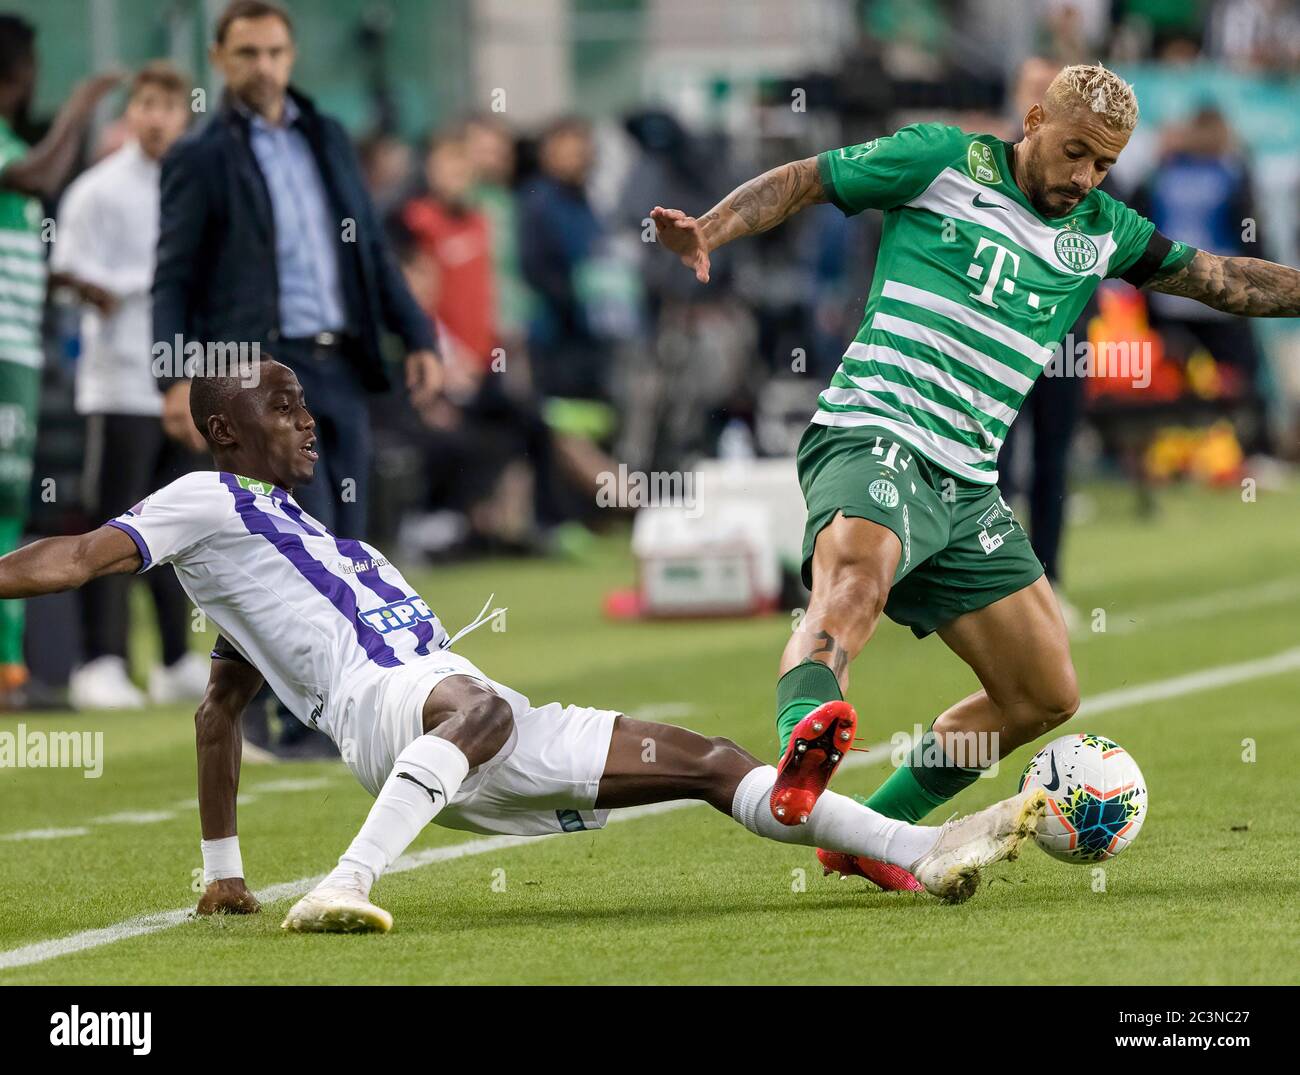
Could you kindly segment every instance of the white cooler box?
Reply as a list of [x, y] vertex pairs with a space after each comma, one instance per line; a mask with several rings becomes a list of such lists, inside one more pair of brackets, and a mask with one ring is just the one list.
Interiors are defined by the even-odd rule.
[[668, 506], [640, 509], [634, 523], [632, 548], [639, 565], [641, 613], [651, 617], [748, 615], [775, 609], [781, 592], [781, 562], [798, 565], [804, 510], [792, 459], [707, 462], [696, 471], [696, 500], [691, 506]]

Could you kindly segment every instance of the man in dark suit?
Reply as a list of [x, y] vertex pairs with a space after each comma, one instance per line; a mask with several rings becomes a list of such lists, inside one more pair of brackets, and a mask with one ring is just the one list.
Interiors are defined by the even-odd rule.
[[[210, 122], [178, 143], [162, 162], [159, 243], [152, 293], [155, 355], [177, 355], [177, 342], [256, 344], [295, 371], [316, 419], [321, 462], [315, 480], [296, 494], [305, 509], [338, 534], [359, 538], [365, 535], [370, 439], [365, 394], [386, 391], [391, 385], [381, 346], [381, 329], [390, 329], [406, 346], [406, 384], [418, 403], [435, 395], [442, 378], [431, 324], [411, 296], [386, 242], [346, 132], [289, 85], [295, 55], [291, 20], [281, 8], [261, 0], [233, 0], [218, 19], [210, 56], [227, 83], [219, 109]], [[202, 447], [188, 413], [189, 384], [175, 364], [155, 363], [164, 394], [163, 424], [171, 435]]]
[[[189, 415], [189, 384], [178, 365], [188, 344], [255, 344], [295, 371], [316, 421], [318, 464], [315, 479], [294, 492], [302, 507], [337, 535], [364, 538], [371, 442], [366, 394], [386, 391], [391, 383], [381, 344], [381, 329], [389, 329], [405, 344], [406, 385], [418, 406], [432, 401], [442, 381], [433, 328], [407, 289], [369, 197], [349, 137], [336, 121], [319, 113], [309, 99], [289, 86], [295, 55], [291, 20], [283, 9], [262, 0], [233, 0], [218, 19], [209, 56], [227, 84], [218, 110], [209, 123], [177, 143], [162, 161], [159, 240], [152, 292], [155, 371], [164, 392], [162, 420], [167, 433], [202, 450], [204, 445]], [[281, 712], [281, 734], [273, 752], [282, 760], [334, 754], [332, 745]], [[262, 705], [244, 723], [250, 742], [270, 746]]]

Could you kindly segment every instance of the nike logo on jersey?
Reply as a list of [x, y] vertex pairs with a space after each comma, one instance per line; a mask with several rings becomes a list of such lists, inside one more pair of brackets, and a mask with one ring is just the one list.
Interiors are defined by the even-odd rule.
[[428, 787], [409, 774], [404, 772], [397, 772], [397, 777], [411, 782], [424, 789], [429, 795], [436, 806], [436, 800], [438, 795], [443, 794], [441, 790]]
[[991, 208], [1006, 211], [1008, 207], [1000, 203], [982, 200], [981, 194], [976, 194], [972, 200], [972, 205], [977, 208]]
[[381, 634], [414, 626], [417, 622], [434, 620], [434, 614], [428, 605], [420, 597], [413, 597], [359, 613], [360, 620]]

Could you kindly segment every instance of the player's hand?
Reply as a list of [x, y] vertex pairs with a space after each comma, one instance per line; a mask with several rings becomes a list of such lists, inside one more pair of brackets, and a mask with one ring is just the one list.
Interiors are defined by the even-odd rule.
[[182, 380], [172, 385], [163, 395], [161, 421], [164, 432], [170, 438], [179, 442], [192, 451], [201, 452], [206, 450], [206, 443], [194, 424], [190, 412], [190, 381]]
[[678, 255], [685, 266], [693, 270], [698, 281], [702, 283], [709, 283], [710, 273], [709, 249], [701, 230], [698, 220], [679, 210], [655, 206], [650, 215], [656, 226], [657, 241], [669, 250]]
[[431, 405], [438, 395], [443, 383], [443, 365], [433, 351], [421, 350], [409, 353], [406, 359], [406, 383], [413, 405], [419, 410]]
[[68, 99], [68, 107], [80, 114], [88, 114], [94, 111], [100, 101], [124, 82], [125, 72], [119, 69], [111, 69], [91, 76], [76, 84]]
[[112, 316], [118, 308], [119, 302], [117, 296], [105, 289], [82, 280], [77, 287], [82, 300], [93, 307], [106, 317]]
[[220, 913], [231, 914], [255, 914], [260, 912], [260, 905], [252, 893], [248, 889], [243, 878], [226, 878], [211, 882], [205, 889], [197, 905], [196, 914], [203, 916]]

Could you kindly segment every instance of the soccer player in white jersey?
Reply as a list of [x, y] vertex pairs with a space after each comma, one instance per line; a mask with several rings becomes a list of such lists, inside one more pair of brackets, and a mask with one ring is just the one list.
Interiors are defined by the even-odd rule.
[[[0, 559], [0, 598], [28, 597], [75, 588], [96, 577], [171, 564], [189, 595], [229, 640], [212, 667], [209, 689], [196, 718], [205, 885], [198, 911], [255, 912], [258, 904], [245, 885], [235, 822], [243, 708], [266, 680], [295, 716], [333, 738], [347, 766], [377, 799], [359, 833], [326, 879], [292, 908], [283, 925], [301, 931], [388, 930], [392, 917], [369, 901], [371, 885], [430, 821], [477, 832], [534, 835], [599, 828], [612, 808], [687, 798], [703, 799], [761, 836], [875, 857], [913, 871], [929, 891], [953, 903], [973, 895], [982, 866], [1014, 856], [1046, 808], [1043, 790], [1028, 791], [943, 828], [917, 826], [885, 818], [841, 795], [823, 794], [802, 827], [788, 828], [773, 817], [769, 801], [777, 773], [729, 741], [602, 710], [556, 704], [536, 706], [448, 650], [449, 639], [438, 619], [392, 564], [370, 545], [333, 535], [295, 503], [291, 490], [312, 478], [316, 464], [315, 427], [296, 377], [287, 367], [264, 357], [254, 377], [195, 377], [191, 394], [192, 417], [212, 448], [218, 471], [188, 474], [95, 531], [77, 536], [44, 539]], [[834, 714], [840, 754], [850, 747], [853, 718], [844, 702]]]
[[[1152, 223], [1097, 188], [1127, 143], [1139, 113], [1132, 87], [1098, 64], [1063, 68], [1023, 120], [1023, 138], [1015, 144], [936, 123], [907, 126], [890, 136], [783, 165], [745, 183], [698, 220], [677, 209], [654, 208], [658, 240], [707, 284], [710, 252], [735, 239], [769, 230], [808, 205], [830, 202], [849, 215], [868, 208], [884, 211], [883, 234], [863, 320], [799, 445], [798, 470], [808, 510], [802, 574], [812, 593], [809, 609], [781, 656], [776, 709], [783, 754], [772, 806], [788, 824], [805, 814], [834, 771], [825, 751], [826, 706], [843, 698], [850, 663], [871, 639], [882, 612], [922, 637], [934, 632], [973, 669], [982, 688], [943, 711], [913, 753], [866, 803], [887, 816], [917, 822], [976, 779], [985, 765], [1070, 719], [1079, 704], [1066, 627], [1042, 567], [996, 486], [998, 449], [1026, 394], [1102, 279], [1117, 276], [1139, 287], [1194, 298], [1221, 311], [1252, 316], [1300, 315], [1300, 271], [1266, 261], [1201, 252], [1159, 234]], [[866, 876], [886, 888], [916, 888], [915, 878], [877, 863], [821, 853], [826, 866]]]

